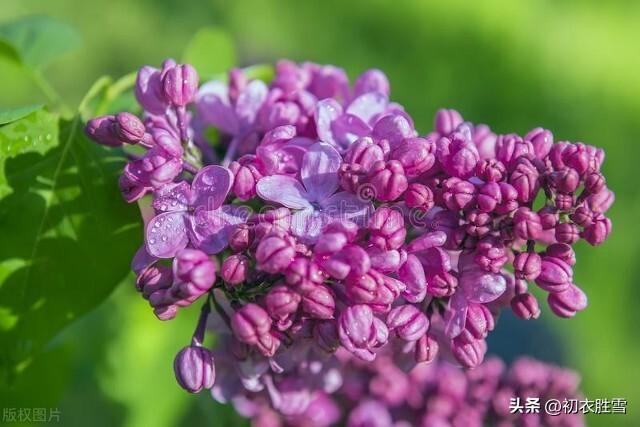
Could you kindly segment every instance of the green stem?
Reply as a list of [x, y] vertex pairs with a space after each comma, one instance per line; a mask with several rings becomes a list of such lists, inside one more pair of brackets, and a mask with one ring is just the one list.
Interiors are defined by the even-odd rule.
[[46, 80], [40, 71], [30, 69], [25, 66], [25, 70], [35, 84], [45, 96], [49, 102], [65, 116], [70, 116], [73, 114], [70, 108], [65, 104], [64, 100], [51, 84]]

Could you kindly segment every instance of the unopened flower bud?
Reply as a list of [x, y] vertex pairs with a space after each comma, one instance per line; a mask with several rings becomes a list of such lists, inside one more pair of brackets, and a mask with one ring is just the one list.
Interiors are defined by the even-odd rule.
[[264, 271], [274, 274], [284, 271], [291, 263], [295, 256], [295, 247], [286, 237], [282, 237], [278, 235], [272, 235], [264, 238], [258, 245], [256, 252], [256, 259], [258, 264], [258, 268]]
[[317, 285], [304, 293], [302, 299], [302, 306], [305, 313], [314, 318], [319, 319], [333, 319], [335, 308], [335, 299], [332, 291], [326, 285]]
[[432, 191], [425, 185], [417, 183], [411, 183], [405, 193], [405, 203], [410, 208], [415, 208], [425, 212], [431, 209], [434, 205], [434, 196]]
[[162, 80], [164, 97], [172, 104], [178, 106], [183, 107], [192, 102], [197, 91], [199, 78], [195, 69], [190, 64], [179, 64], [166, 71]]
[[569, 284], [567, 288], [560, 292], [554, 292], [550, 293], [547, 300], [550, 308], [557, 315], [561, 317], [573, 317], [577, 312], [585, 309], [587, 305], [587, 298], [583, 291], [574, 284]]
[[368, 178], [368, 182], [375, 189], [375, 196], [378, 200], [386, 202], [395, 200], [408, 188], [408, 181], [401, 163], [396, 160], [391, 160], [387, 162], [379, 161], [374, 164]]
[[365, 137], [357, 139], [353, 144], [349, 146], [345, 155], [344, 162], [348, 164], [358, 164], [364, 170], [369, 170], [375, 162], [380, 161], [384, 159], [384, 154], [380, 146], [376, 145], [370, 137]]
[[557, 225], [555, 229], [555, 237], [558, 242], [563, 243], [572, 244], [578, 241], [580, 237], [580, 232], [577, 226], [574, 224], [568, 222], [566, 223], [562, 223]]
[[565, 290], [573, 280], [573, 272], [571, 266], [561, 259], [550, 256], [546, 256], [542, 258], [541, 270], [539, 276], [535, 279], [535, 283], [543, 289], [549, 292], [561, 292]]
[[450, 210], [455, 211], [465, 209], [475, 203], [476, 195], [475, 186], [468, 181], [453, 177], [446, 179], [443, 183], [443, 199], [446, 205]]
[[534, 280], [540, 273], [542, 260], [540, 256], [535, 252], [522, 252], [515, 256], [513, 263], [515, 277], [519, 279], [524, 279], [530, 281]]
[[300, 295], [283, 285], [277, 285], [271, 289], [265, 297], [265, 302], [266, 308], [271, 317], [276, 320], [278, 329], [285, 330], [292, 324], [291, 318], [296, 312], [301, 299]]
[[392, 309], [387, 316], [386, 322], [390, 331], [395, 331], [397, 336], [402, 339], [408, 341], [415, 341], [425, 335], [429, 327], [429, 321], [425, 314], [419, 310], [413, 304], [405, 304]]
[[432, 139], [419, 138], [406, 138], [390, 153], [390, 159], [399, 161], [402, 165], [407, 176], [411, 178], [418, 176], [432, 168], [435, 162], [435, 141]]
[[177, 355], [174, 361], [174, 372], [177, 381], [182, 388], [191, 393], [197, 393], [204, 389], [209, 389], [214, 386], [215, 378], [215, 370], [213, 354], [207, 349], [203, 347], [195, 345], [191, 345], [182, 349]]
[[514, 221], [514, 231], [517, 237], [526, 240], [535, 240], [539, 238], [543, 230], [538, 214], [525, 207], [521, 207], [516, 212], [513, 219]]
[[593, 223], [583, 230], [581, 235], [587, 242], [593, 246], [599, 245], [603, 243], [611, 232], [612, 226], [611, 220], [602, 214], [598, 214], [594, 216]]
[[429, 334], [425, 334], [417, 340], [414, 352], [414, 359], [416, 363], [428, 363], [434, 360], [437, 355], [439, 348], [438, 344], [435, 338]]
[[249, 303], [237, 310], [231, 317], [231, 328], [235, 336], [238, 340], [247, 344], [257, 344], [261, 336], [269, 333], [272, 323], [267, 312], [261, 307], [253, 303]]
[[536, 298], [531, 294], [526, 292], [517, 295], [513, 297], [510, 304], [513, 312], [516, 316], [524, 320], [537, 319], [540, 314], [540, 310], [538, 302]]
[[226, 283], [230, 285], [237, 285], [243, 282], [247, 277], [249, 266], [248, 258], [243, 255], [235, 254], [226, 258], [223, 263], [221, 269], [221, 276]]
[[229, 239], [229, 245], [231, 249], [235, 252], [240, 252], [244, 251], [250, 247], [252, 243], [253, 239], [253, 233], [250, 227], [246, 224], [238, 224], [233, 231]]
[[575, 265], [576, 261], [576, 257], [573, 248], [569, 245], [565, 243], [555, 243], [548, 246], [545, 253], [547, 257], [554, 257], [559, 259], [563, 261], [570, 266]]
[[441, 109], [436, 112], [434, 123], [434, 130], [440, 134], [444, 136], [448, 135], [454, 131], [463, 121], [463, 119], [459, 112], [453, 109]]
[[371, 235], [370, 239], [372, 243], [382, 249], [386, 250], [397, 249], [401, 247], [404, 243], [406, 235], [406, 230], [402, 213], [395, 209], [384, 207], [379, 207], [370, 219], [368, 225]]

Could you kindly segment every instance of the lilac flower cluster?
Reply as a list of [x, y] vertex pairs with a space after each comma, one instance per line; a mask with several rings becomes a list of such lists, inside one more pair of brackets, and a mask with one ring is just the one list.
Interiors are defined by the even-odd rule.
[[[387, 354], [381, 354], [373, 363], [364, 363], [339, 350], [340, 370], [343, 374], [342, 386], [331, 395], [323, 391], [317, 391], [309, 395], [310, 402], [303, 413], [294, 415], [283, 413], [270, 406], [271, 400], [263, 394], [257, 393], [236, 396], [232, 402], [237, 411], [244, 417], [251, 418], [253, 427], [285, 427], [289, 426], [324, 427], [340, 424], [349, 427], [406, 427], [413, 426], [438, 427], [442, 426], [467, 427], [490, 425], [500, 427], [523, 426], [550, 426], [576, 427], [586, 425], [582, 413], [566, 411], [551, 415], [545, 412], [545, 402], [551, 399], [561, 402], [579, 398], [579, 375], [569, 370], [524, 357], [517, 360], [507, 369], [500, 359], [493, 357], [488, 359], [473, 370], [463, 370], [445, 361], [418, 365], [408, 373]], [[528, 399], [537, 399], [537, 405], [524, 407]]]
[[[580, 143], [554, 142], [551, 132], [537, 127], [523, 137], [514, 134], [496, 135], [485, 125], [470, 125], [454, 110], [437, 111], [433, 132], [420, 137], [409, 114], [389, 99], [389, 83], [382, 71], [370, 70], [359, 76], [351, 87], [344, 71], [332, 66], [281, 61], [270, 84], [249, 77], [242, 69], [231, 70], [227, 82], [213, 81], [200, 85], [194, 68], [167, 59], [161, 69], [142, 67], [134, 91], [143, 110], [142, 119], [128, 112], [91, 119], [85, 130], [97, 143], [123, 147], [130, 158], [119, 181], [123, 196], [129, 202], [149, 199], [155, 216], [145, 221], [145, 242], [132, 261], [138, 289], [162, 321], [175, 317], [180, 309], [202, 299], [206, 307], [201, 323], [211, 322], [220, 336], [216, 359], [218, 364], [228, 363], [237, 381], [222, 381], [252, 392], [274, 388], [279, 376], [291, 369], [310, 381], [325, 381], [334, 351], [341, 347], [363, 361], [373, 362], [382, 348], [390, 348], [417, 363], [433, 361], [440, 349], [468, 369], [482, 364], [487, 338], [501, 309], [509, 306], [517, 316], [527, 319], [539, 317], [538, 300], [526, 289], [531, 282], [548, 293], [548, 304], [555, 314], [568, 318], [586, 307], [586, 295], [573, 283], [574, 243], [581, 239], [599, 246], [611, 232], [611, 221], [604, 215], [614, 199], [600, 170], [604, 157], [602, 150]], [[214, 386], [213, 354], [203, 346], [200, 325], [191, 344], [175, 359], [178, 383], [191, 392]], [[224, 155], [221, 159], [207, 136], [209, 127], [216, 128]], [[275, 407], [299, 403], [291, 412], [304, 411], [310, 400], [287, 398]], [[286, 381], [286, 388], [294, 395], [301, 381]]]

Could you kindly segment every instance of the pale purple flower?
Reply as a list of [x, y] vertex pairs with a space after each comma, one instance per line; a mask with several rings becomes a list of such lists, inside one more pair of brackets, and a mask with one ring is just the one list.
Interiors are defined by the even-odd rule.
[[147, 249], [150, 254], [160, 258], [169, 258], [190, 244], [194, 247], [211, 254], [218, 253], [226, 247], [233, 227], [246, 219], [246, 212], [242, 209], [227, 205], [222, 205], [229, 192], [233, 177], [228, 169], [217, 166], [208, 166], [199, 171], [190, 185], [186, 182], [167, 184], [155, 193], [153, 205], [156, 210], [161, 213], [152, 219], [147, 226], [145, 235]]
[[305, 242], [312, 243], [316, 241], [323, 227], [333, 220], [349, 220], [362, 224], [372, 207], [371, 203], [360, 200], [356, 195], [345, 192], [335, 192], [338, 188], [338, 170], [342, 160], [340, 155], [334, 148], [324, 143], [316, 143], [304, 155], [300, 172], [301, 182], [293, 177], [285, 175], [274, 175], [262, 178], [257, 185], [257, 194], [264, 200], [279, 203], [291, 209], [297, 210], [292, 217], [291, 228], [292, 233]]

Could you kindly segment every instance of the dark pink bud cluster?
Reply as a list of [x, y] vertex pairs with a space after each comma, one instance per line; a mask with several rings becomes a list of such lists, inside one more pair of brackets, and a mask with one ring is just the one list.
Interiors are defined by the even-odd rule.
[[[263, 398], [260, 393], [254, 393], [236, 409], [245, 416], [251, 418], [253, 425], [276, 425], [284, 427], [303, 425], [311, 427], [327, 427], [331, 425], [345, 425], [349, 427], [376, 426], [383, 427], [416, 426], [553, 425], [577, 427], [586, 425], [581, 411], [561, 411], [552, 415], [542, 409], [548, 400], [562, 401], [580, 400], [579, 376], [573, 371], [528, 358], [519, 358], [508, 369], [502, 360], [492, 357], [473, 370], [464, 371], [444, 361], [418, 365], [407, 372], [400, 361], [385, 353], [369, 364], [339, 353], [342, 386], [329, 397], [323, 390], [311, 393], [305, 410], [294, 414], [283, 413], [274, 403], [273, 398]], [[539, 399], [541, 411], [524, 410], [528, 399]], [[245, 413], [248, 404], [250, 408], [249, 414]]]
[[[95, 118], [86, 125], [86, 134], [101, 145], [122, 147], [130, 158], [118, 183], [127, 202], [134, 202], [150, 194], [150, 207], [143, 208], [145, 219], [144, 245], [134, 260], [138, 288], [160, 319], [172, 319], [179, 309], [202, 299], [205, 307], [194, 341], [176, 357], [175, 370], [179, 384], [190, 392], [210, 387], [215, 397], [227, 401], [232, 390], [267, 394], [273, 409], [294, 421], [332, 411], [328, 394], [337, 389], [334, 353], [355, 355], [360, 366], [382, 366], [394, 373], [401, 358], [403, 366], [432, 362], [440, 353], [467, 368], [483, 366], [488, 334], [495, 328], [499, 312], [508, 306], [521, 319], [538, 318], [541, 309], [528, 287], [533, 282], [548, 294], [548, 305], [557, 316], [570, 317], [586, 307], [586, 296], [573, 281], [575, 255], [571, 246], [582, 239], [593, 245], [600, 245], [611, 232], [611, 222], [605, 215], [614, 198], [601, 171], [605, 153], [584, 143], [554, 142], [551, 132], [538, 127], [525, 135], [495, 135], [487, 125], [472, 125], [454, 110], [438, 110], [431, 133], [419, 135], [409, 114], [390, 98], [389, 82], [380, 70], [365, 71], [351, 86], [344, 70], [333, 66], [279, 61], [269, 85], [236, 68], [226, 80], [200, 84], [193, 66], [166, 60], [160, 69], [144, 66], [137, 75], [135, 94], [144, 111], [143, 120], [127, 112]], [[348, 425], [365, 425], [371, 413], [388, 420], [387, 409], [374, 401], [381, 396], [404, 403], [404, 386], [411, 383], [406, 376], [386, 388], [390, 378], [379, 372], [369, 388], [378, 398], [362, 394], [363, 403], [347, 419]], [[215, 385], [212, 354], [202, 347], [205, 320], [218, 335], [216, 361], [226, 367]], [[208, 127], [215, 127], [225, 155], [219, 159], [208, 139]], [[441, 420], [426, 418], [430, 426], [452, 421], [448, 411]], [[462, 391], [451, 391], [457, 401], [463, 401]], [[454, 408], [440, 401], [429, 405]], [[134, 156], [128, 145], [139, 145]]]

